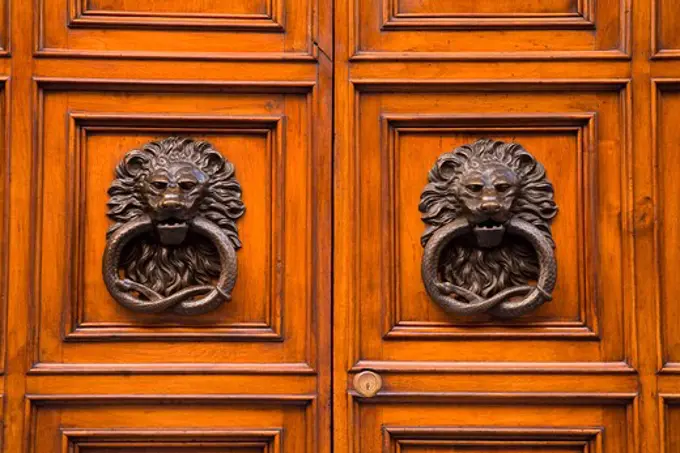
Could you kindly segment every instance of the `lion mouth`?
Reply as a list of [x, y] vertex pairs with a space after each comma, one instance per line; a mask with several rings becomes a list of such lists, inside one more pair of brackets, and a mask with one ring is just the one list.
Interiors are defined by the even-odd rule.
[[489, 219], [474, 226], [473, 231], [479, 246], [485, 248], [490, 248], [498, 246], [502, 241], [505, 231], [505, 226], [499, 222]]
[[189, 229], [189, 226], [187, 222], [183, 220], [175, 218], [169, 218], [162, 221], [157, 221], [156, 226], [160, 241], [165, 245], [180, 245], [185, 239]]

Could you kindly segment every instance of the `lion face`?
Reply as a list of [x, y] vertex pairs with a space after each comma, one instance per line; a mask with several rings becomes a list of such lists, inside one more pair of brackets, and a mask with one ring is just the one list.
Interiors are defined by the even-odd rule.
[[473, 225], [478, 244], [482, 247], [493, 247], [499, 245], [505, 231], [504, 223], [510, 219], [512, 206], [518, 189], [517, 185], [518, 179], [514, 171], [505, 165], [497, 163], [483, 163], [477, 161], [467, 169], [461, 178], [458, 194], [465, 214]]
[[114, 222], [107, 234], [111, 234], [127, 222], [141, 215], [149, 215], [154, 225], [153, 231], [139, 237], [122, 252], [121, 263], [126, 278], [145, 285], [166, 296], [189, 286], [208, 284], [220, 274], [220, 259], [214, 244], [191, 230], [191, 220], [200, 216], [212, 222], [224, 231], [236, 250], [241, 247], [235, 220], [243, 215], [245, 210], [241, 195], [241, 188], [235, 177], [234, 166], [207, 142], [177, 137], [170, 137], [163, 140], [148, 143], [139, 149], [128, 152], [116, 169], [116, 177], [109, 190], [108, 215]]
[[428, 182], [421, 195], [419, 207], [426, 228], [421, 237], [423, 247], [437, 229], [463, 216], [472, 226], [472, 233], [452, 242], [439, 259], [441, 279], [465, 288], [483, 297], [488, 297], [510, 286], [525, 285], [538, 276], [538, 262], [533, 248], [523, 239], [505, 233], [505, 224], [515, 216], [532, 224], [542, 232], [549, 243], [554, 245], [550, 224], [557, 212], [552, 183], [548, 181], [543, 166], [519, 144], [483, 139], [441, 155], [429, 173]]
[[168, 166], [154, 169], [145, 180], [144, 191], [149, 213], [158, 231], [160, 241], [166, 245], [174, 245], [181, 244], [185, 239], [189, 229], [188, 223], [196, 214], [202, 200], [204, 188], [209, 179], [208, 175], [192, 164], [179, 162]]

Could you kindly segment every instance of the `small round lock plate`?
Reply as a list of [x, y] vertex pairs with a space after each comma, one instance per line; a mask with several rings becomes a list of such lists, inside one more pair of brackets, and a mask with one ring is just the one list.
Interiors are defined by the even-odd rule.
[[363, 397], [373, 397], [382, 387], [382, 378], [376, 373], [372, 371], [362, 371], [354, 376], [353, 385], [356, 392]]

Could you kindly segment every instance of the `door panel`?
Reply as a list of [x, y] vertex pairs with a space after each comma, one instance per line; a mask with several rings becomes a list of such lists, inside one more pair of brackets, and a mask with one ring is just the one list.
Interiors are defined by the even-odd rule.
[[[675, 195], [676, 87], [680, 67], [670, 60], [675, 24], [669, 2], [631, 3], [624, 1], [449, 2], [361, 0], [357, 2], [336, 1], [336, 37], [335, 87], [336, 167], [334, 278], [334, 398], [335, 450], [342, 452], [573, 452], [679, 452], [671, 429], [676, 397], [680, 390], [672, 361], [677, 323], [673, 304], [677, 203], [668, 199]], [[483, 138], [518, 143], [544, 167], [559, 211], [550, 224], [558, 275], [551, 300], [531, 312], [513, 318], [460, 312], [494, 298], [450, 284], [457, 275], [462, 281], [477, 270], [483, 282], [509, 270], [501, 259], [484, 266], [467, 265], [448, 245], [435, 248], [431, 243], [471, 232], [459, 248], [482, 246], [470, 211], [461, 194], [489, 188], [476, 182], [467, 187], [455, 169], [472, 147], [458, 148]], [[434, 267], [448, 305], [431, 297], [429, 262], [422, 263], [429, 246], [437, 260], [449, 259], [451, 268]], [[501, 157], [459, 165], [476, 175]], [[513, 221], [503, 217], [479, 228], [505, 231]]]
[[[206, 1], [42, 0], [11, 8], [11, 28], [0, 27], [0, 46], [11, 49], [11, 55], [0, 55], [0, 76], [10, 101], [0, 97], [0, 126], [1, 144], [9, 135], [9, 158], [0, 161], [0, 180], [11, 177], [8, 191], [0, 184], [0, 218], [10, 220], [0, 222], [0, 248], [1, 302], [10, 308], [0, 328], [5, 373], [1, 382], [2, 452], [61, 453], [225, 453], [330, 452], [331, 295], [332, 55], [329, 2], [280, 0]], [[167, 284], [152, 290], [153, 281], [139, 278], [142, 272], [218, 295], [216, 308], [195, 315], [169, 309], [141, 311], [127, 307], [111, 294], [115, 288], [141, 304], [177, 295]], [[139, 220], [146, 222], [142, 240], [164, 244], [153, 260], [130, 272], [128, 234]], [[199, 241], [201, 235], [209, 241], [185, 254], [177, 265], [175, 252], [185, 239]], [[152, 158], [147, 143], [192, 143], [176, 149], [156, 147]], [[209, 148], [195, 142], [167, 140], [174, 136], [210, 143]], [[123, 258], [104, 259], [116, 245]], [[187, 305], [203, 300], [204, 294], [191, 293]], [[201, 204], [177, 206], [197, 194]], [[167, 194], [152, 210], [157, 190]], [[234, 221], [240, 243], [236, 243], [228, 219]], [[5, 46], [1, 34], [11, 32], [11, 46]], [[229, 163], [214, 158], [213, 149]]]
[[[306, 423], [311, 417], [309, 399], [264, 399], [253, 401], [219, 398], [178, 398], [173, 400], [154, 398], [120, 398], [113, 401], [109, 398], [55, 398], [29, 397], [31, 430], [29, 444], [32, 451], [55, 453], [69, 451], [96, 453], [147, 452], [171, 453], [190, 452], [209, 453], [240, 453], [269, 452], [286, 450], [301, 451], [312, 451], [312, 434]], [[240, 421], [237, 425], [219, 422], [230, 419]], [[191, 430], [186, 430], [187, 419], [191, 420]], [[147, 413], [154, 413], [153, 420], [149, 419]]]
[[[156, 370], [186, 366], [205, 369], [278, 370], [288, 372], [311, 372], [316, 365], [312, 350], [316, 335], [311, 323], [312, 296], [318, 276], [312, 265], [320, 251], [312, 246], [317, 232], [311, 209], [311, 188], [319, 183], [319, 174], [311, 165], [314, 151], [307, 137], [310, 133], [309, 86], [250, 87], [233, 84], [207, 86], [201, 83], [168, 86], [160, 84], [84, 84], [77, 81], [57, 83], [38, 81], [41, 118], [41, 161], [42, 195], [38, 200], [39, 217], [36, 292], [41, 297], [36, 322], [36, 346], [33, 372], [94, 366], [115, 371], [156, 364]], [[113, 170], [125, 153], [147, 142], [172, 135], [188, 136], [207, 140], [235, 166], [235, 175], [241, 185], [247, 214], [237, 221], [242, 248], [238, 253], [238, 278], [231, 301], [206, 314], [188, 317], [171, 313], [140, 314], [122, 307], [108, 293], [100, 273], [108, 225], [106, 192], [114, 177]], [[52, 322], [61, 318], [64, 324]]]
[[415, 453], [435, 452], [516, 453], [528, 451], [545, 453], [617, 451], [624, 451], [632, 438], [626, 427], [632, 423], [626, 401], [613, 399], [598, 401], [585, 398], [570, 401], [562, 398], [548, 399], [534, 396], [511, 396], [438, 394], [434, 395], [383, 396], [367, 400], [353, 401], [354, 426], [359, 427], [359, 431], [350, 433], [366, 452], [385, 452], [408, 451]]
[[[7, 453], [379, 453], [680, 453], [679, 314], [675, 303], [679, 205], [677, 194], [680, 92], [680, 10], [673, 0], [625, 0], [335, 0], [45, 0], [12, 3], [0, 0], [0, 251], [0, 450]], [[237, 244], [201, 251], [237, 276], [233, 292], [217, 273], [204, 285], [226, 302], [204, 313], [126, 309], [112, 287], [140, 304], [172, 297], [131, 278], [119, 256], [131, 232], [166, 222], [145, 238], [176, 247], [187, 232], [231, 238], [178, 215], [154, 217], [143, 209], [115, 225], [109, 217], [123, 203], [110, 188], [120, 161], [132, 150], [175, 135], [207, 141], [233, 165], [242, 198], [232, 206], [242, 248]], [[482, 260], [475, 247], [494, 249], [509, 230], [521, 244], [509, 255], [464, 268], [451, 257], [461, 250], [443, 242], [469, 235], [455, 246]], [[133, 203], [169, 186], [178, 193], [188, 155], [170, 158], [159, 189], [152, 177], [136, 183]], [[501, 153], [463, 162], [472, 178], [447, 173], [472, 143], [485, 138], [520, 144], [532, 158], [512, 144]], [[518, 316], [515, 298], [478, 310], [495, 296], [451, 282], [491, 282], [494, 289], [519, 279], [522, 286], [507, 294], [538, 305]], [[515, 199], [516, 177], [541, 174], [543, 167], [551, 184], [541, 179]], [[192, 183], [213, 170], [192, 168]], [[146, 272], [168, 273], [164, 260]], [[132, 157], [122, 171], [138, 173]], [[202, 263], [187, 258], [184, 269]]]
[[[674, 174], [679, 164], [675, 150], [677, 146], [679, 136], [677, 128], [673, 126], [680, 104], [680, 85], [675, 81], [658, 80], [654, 85], [654, 93], [656, 104], [655, 116], [657, 144], [659, 193], [664, 194], [664, 202], [660, 209], [661, 222], [659, 239], [661, 244], [673, 244], [678, 242], [678, 232], [675, 220], [680, 213], [677, 198], [671, 195], [677, 193], [677, 179]], [[680, 346], [677, 339], [678, 323], [676, 304], [671, 302], [678, 287], [675, 278], [669, 278], [677, 262], [675, 247], [661, 247], [660, 255], [659, 279], [661, 283], [661, 301], [660, 312], [661, 346], [659, 367], [664, 371], [675, 373], [680, 369]]]
[[150, 0], [135, 1], [119, 0], [40, 0], [38, 4], [39, 20], [36, 25], [39, 38], [37, 52], [42, 55], [96, 56], [94, 55], [165, 58], [179, 57], [232, 58], [244, 52], [254, 58], [280, 58], [311, 59], [314, 49], [311, 35], [313, 3], [288, 0], [243, 0], [226, 2], [202, 1], [168, 1], [158, 2]]
[[[349, 358], [354, 367], [451, 367], [456, 363], [557, 362], [563, 370], [573, 366], [615, 367], [625, 372], [631, 353], [626, 341], [626, 316], [630, 316], [630, 294], [626, 294], [622, 270], [631, 263], [622, 243], [623, 211], [627, 190], [620, 182], [626, 178], [627, 85], [616, 81], [592, 85], [585, 81], [573, 84], [543, 83], [537, 93], [538, 85], [501, 81], [496, 83], [422, 84], [416, 88], [392, 84], [357, 84], [356, 108], [361, 112], [355, 127], [358, 158], [348, 160], [353, 177], [364, 182], [358, 191], [346, 199], [356, 223], [350, 224], [352, 241], [341, 246], [355, 250], [356, 272], [347, 276], [357, 297], [349, 302], [349, 317], [357, 321], [357, 335], [351, 340], [356, 355]], [[558, 283], [551, 301], [532, 314], [510, 321], [485, 316], [463, 317], [451, 315], [432, 302], [424, 290], [420, 274], [422, 251], [419, 238], [424, 228], [417, 206], [429, 171], [440, 154], [489, 135], [498, 140], [518, 141], [543, 164], [555, 188], [559, 213], [553, 229], [559, 266]], [[531, 352], [526, 351], [527, 341], [531, 341]]]
[[362, 60], [403, 58], [414, 59], [476, 59], [491, 58], [500, 60], [530, 58], [534, 59], [557, 58], [606, 58], [625, 59], [630, 50], [630, 25], [628, 16], [629, 2], [616, 0], [580, 1], [548, 0], [521, 2], [484, 0], [480, 1], [447, 1], [441, 2], [401, 0], [362, 0], [351, 3], [349, 30], [350, 58], [355, 61]]

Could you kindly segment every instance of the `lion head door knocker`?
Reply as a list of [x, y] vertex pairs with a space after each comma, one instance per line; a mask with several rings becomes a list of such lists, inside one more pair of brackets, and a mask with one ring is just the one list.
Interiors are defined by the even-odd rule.
[[234, 175], [234, 166], [207, 142], [184, 138], [171, 137], [160, 141], [148, 143], [141, 148], [128, 152], [116, 168], [116, 178], [109, 187], [108, 216], [114, 222], [107, 234], [107, 241], [103, 259], [103, 276], [107, 289], [117, 302], [133, 311], [153, 313], [171, 310], [179, 314], [200, 314], [214, 309], [229, 299], [237, 277], [236, 249], [241, 246], [235, 222], [245, 211], [241, 196], [241, 188]]
[[519, 144], [483, 139], [440, 156], [428, 176], [428, 183], [422, 192], [419, 206], [426, 228], [421, 238], [424, 253], [422, 259], [422, 278], [428, 295], [448, 312], [466, 315], [484, 313], [503, 318], [515, 317], [528, 313], [550, 299], [555, 285], [557, 271], [550, 223], [557, 213], [553, 187], [546, 177], [544, 167]]

